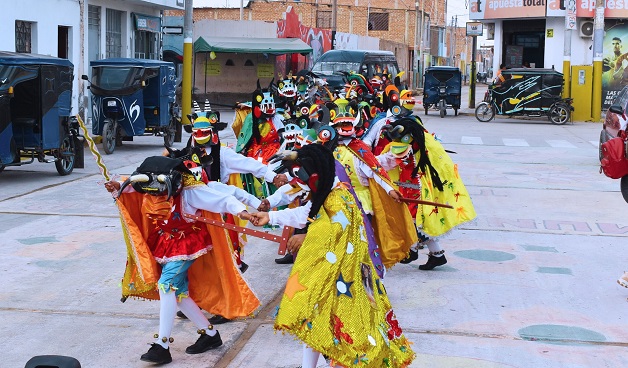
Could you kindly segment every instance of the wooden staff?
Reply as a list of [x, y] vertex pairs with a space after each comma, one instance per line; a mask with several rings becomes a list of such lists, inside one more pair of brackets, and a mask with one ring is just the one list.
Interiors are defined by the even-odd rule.
[[285, 254], [288, 240], [291, 235], [291, 228], [286, 225], [283, 229], [283, 233], [279, 236], [262, 231], [242, 227], [232, 224], [195, 215], [187, 214], [183, 214], [184, 217], [216, 226], [248, 235], [280, 243], [279, 247], [278, 254], [283, 255]]

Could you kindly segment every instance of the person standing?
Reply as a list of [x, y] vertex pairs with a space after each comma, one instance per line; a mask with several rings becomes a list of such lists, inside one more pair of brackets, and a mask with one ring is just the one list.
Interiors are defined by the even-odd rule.
[[362, 214], [354, 198], [346, 187], [351, 184], [336, 181], [335, 171], [336, 163], [331, 151], [319, 144], [311, 144], [298, 149], [292, 163], [296, 168], [294, 186], [310, 193], [311, 199], [304, 206], [276, 211], [260, 212], [251, 215], [251, 223], [260, 226], [270, 223], [276, 225], [302, 228], [309, 224], [307, 234], [300, 248], [287, 283], [275, 322], [274, 328], [291, 334], [303, 342], [302, 368], [315, 368], [321, 353], [330, 359], [332, 366], [347, 367], [359, 365], [396, 368], [407, 367], [415, 357], [409, 342], [404, 335], [387, 296], [383, 281], [377, 274], [371, 258]]
[[220, 334], [201, 312], [199, 306], [212, 313], [232, 318], [249, 316], [259, 307], [260, 302], [242, 278], [236, 267], [224, 229], [187, 219], [184, 215], [201, 213], [205, 217], [221, 220], [220, 213], [230, 213], [244, 219], [248, 219], [247, 207], [233, 197], [212, 189], [200, 180], [202, 169], [200, 162], [186, 161], [163, 156], [148, 157], [125, 182], [110, 181], [104, 184], [109, 192], [118, 192], [117, 201], [121, 215], [128, 256], [125, 274], [122, 281], [123, 301], [130, 297], [160, 301], [159, 330], [148, 352], [140, 356], [142, 361], [165, 365], [172, 361], [169, 345], [174, 341], [171, 335], [178, 307], [196, 326], [199, 339], [184, 350], [189, 354], [198, 354], [222, 345]]

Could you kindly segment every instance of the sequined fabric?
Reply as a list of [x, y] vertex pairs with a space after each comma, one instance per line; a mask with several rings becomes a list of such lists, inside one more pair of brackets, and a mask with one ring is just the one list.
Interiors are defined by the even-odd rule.
[[410, 343], [404, 336], [390, 304], [383, 284], [377, 275], [369, 255], [364, 226], [360, 212], [351, 194], [345, 188], [337, 187], [330, 193], [316, 219], [310, 226], [287, 283], [275, 323], [275, 329], [289, 332], [314, 349], [330, 357], [333, 361], [346, 367], [406, 367], [416, 356], [410, 347]]

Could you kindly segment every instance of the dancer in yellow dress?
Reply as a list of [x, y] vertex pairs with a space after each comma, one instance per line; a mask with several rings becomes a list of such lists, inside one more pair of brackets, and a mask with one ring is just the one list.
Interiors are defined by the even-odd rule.
[[[418, 267], [422, 270], [430, 270], [447, 262], [437, 238], [459, 225], [475, 218], [476, 214], [470, 197], [459, 175], [457, 166], [451, 159], [441, 144], [435, 139], [434, 135], [426, 131], [418, 117], [410, 116], [392, 122], [386, 129], [386, 138], [391, 142], [377, 159], [387, 171], [392, 181], [400, 183], [400, 190], [404, 197], [444, 203], [454, 206], [454, 209], [445, 209], [428, 205], [407, 204], [414, 218], [420, 238], [419, 249], [426, 245], [430, 251], [427, 263]], [[407, 263], [418, 258], [418, 251], [412, 248], [408, 261], [401, 261]]]
[[354, 197], [347, 188], [348, 183], [335, 181], [335, 170], [345, 171], [341, 165], [337, 166], [330, 150], [318, 144], [310, 144], [299, 149], [292, 158], [299, 169], [292, 172], [293, 185], [310, 192], [310, 199], [305, 205], [292, 209], [251, 214], [251, 223], [260, 226], [267, 223], [300, 227], [309, 226], [305, 240], [301, 246], [288, 281], [275, 323], [275, 329], [291, 333], [305, 343], [302, 368], [314, 368], [321, 352], [330, 359], [334, 365], [348, 367], [354, 366], [371, 367], [407, 367], [415, 357], [408, 341], [403, 334], [387, 296], [382, 280], [378, 277], [368, 251], [369, 247], [363, 218]]

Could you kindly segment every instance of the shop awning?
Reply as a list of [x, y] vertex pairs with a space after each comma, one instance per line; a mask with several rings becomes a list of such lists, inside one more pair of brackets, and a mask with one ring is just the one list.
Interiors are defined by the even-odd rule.
[[219, 52], [242, 53], [257, 53], [278, 54], [301, 53], [310, 53], [313, 51], [311, 47], [301, 40], [296, 38], [255, 38], [233, 37], [199, 37], [194, 44], [194, 52]]

